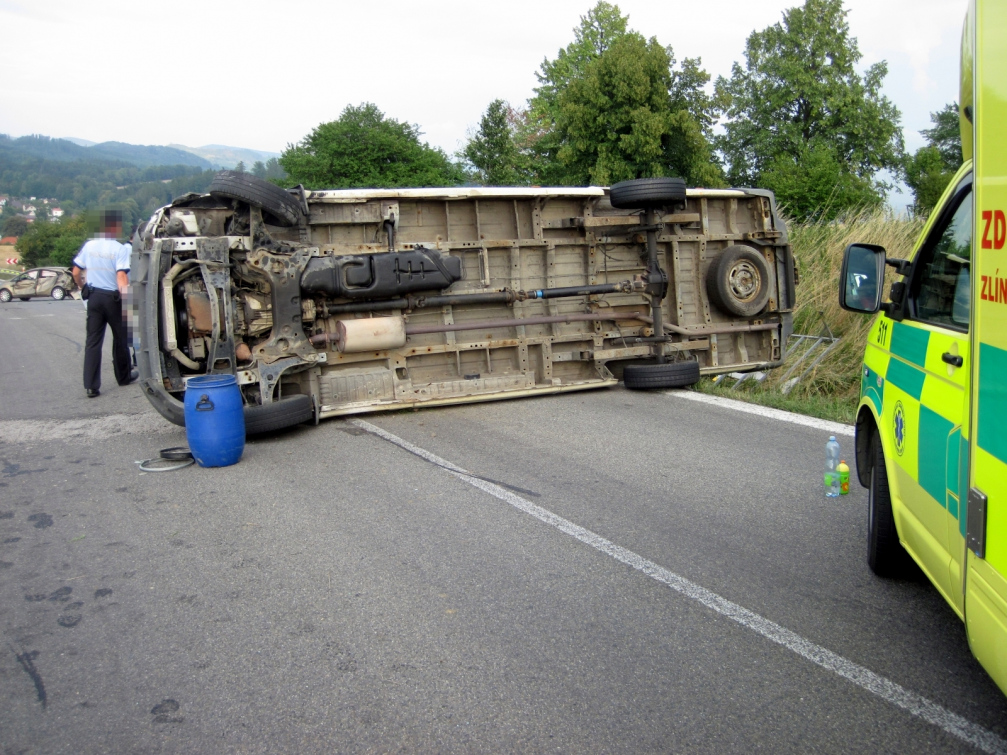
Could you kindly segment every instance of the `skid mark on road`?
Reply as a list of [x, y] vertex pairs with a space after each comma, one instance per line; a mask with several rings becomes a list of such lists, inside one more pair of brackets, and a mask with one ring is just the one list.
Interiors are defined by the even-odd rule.
[[18, 663], [25, 672], [31, 679], [35, 687], [37, 699], [44, 710], [47, 706], [47, 694], [41, 676], [34, 664], [34, 660], [39, 656], [39, 651], [35, 650], [18, 653], [16, 649], [9, 645], [10, 649], [14, 654]]
[[67, 341], [71, 344], [75, 346], [77, 354], [81, 353], [82, 349], [82, 344], [66, 336], [58, 334], [52, 333], [51, 336], [62, 339]]
[[705, 394], [689, 390], [666, 391], [665, 395], [717, 406], [755, 415], [806, 426], [836, 435], [841, 435], [853, 437], [855, 433], [853, 426], [798, 414], [742, 401]]
[[454, 476], [534, 517], [539, 520], [666, 585], [672, 589], [826, 669], [884, 700], [936, 726], [951, 735], [987, 753], [1007, 753], [1007, 742], [996, 734], [948, 710], [940, 705], [781, 626], [636, 554], [497, 485], [486, 481], [440, 457], [364, 420], [354, 419], [350, 423], [399, 447], [445, 470]]

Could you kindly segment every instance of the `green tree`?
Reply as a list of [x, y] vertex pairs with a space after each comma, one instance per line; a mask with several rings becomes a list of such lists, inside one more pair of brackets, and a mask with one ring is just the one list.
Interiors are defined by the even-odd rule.
[[252, 175], [264, 179], [267, 177], [267, 172], [265, 164], [261, 161], [255, 161], [251, 170]]
[[265, 164], [266, 173], [265, 178], [269, 180], [280, 180], [285, 179], [287, 175], [277, 158], [273, 157], [268, 159]]
[[960, 121], [957, 101], [946, 105], [940, 110], [930, 114], [934, 127], [930, 129], [924, 129], [920, 132], [927, 141], [928, 145], [937, 149], [944, 165], [947, 169], [956, 171], [961, 165], [963, 161]]
[[30, 226], [25, 216], [14, 214], [9, 216], [4, 220], [0, 236], [4, 237], [11, 236], [19, 237], [25, 234]]
[[724, 183], [711, 148], [712, 128], [719, 114], [719, 103], [704, 92], [709, 78], [698, 59], [685, 59], [677, 70], [674, 52], [630, 29], [618, 6], [602, 1], [586, 14], [574, 30], [574, 40], [552, 60], [544, 60], [537, 75], [540, 83], [523, 118], [518, 118], [514, 136], [538, 183], [576, 184], [585, 182], [608, 183], [626, 178], [672, 175], [683, 176], [689, 183], [716, 186]]
[[558, 53], [555, 60], [544, 59], [536, 76], [540, 84], [531, 103], [533, 110], [547, 116], [554, 116], [558, 108], [558, 97], [571, 82], [582, 77], [587, 66], [609, 49], [613, 43], [627, 33], [628, 17], [623, 16], [618, 6], [601, 0], [584, 16], [580, 17], [580, 24], [574, 30], [574, 41]]
[[905, 181], [913, 192], [914, 202], [911, 208], [914, 214], [927, 216], [933, 209], [955, 172], [946, 168], [939, 150], [932, 146], [923, 146], [907, 159], [905, 167]]
[[243, 173], [246, 172], [246, 167], [243, 161], [239, 161], [235, 167], [234, 170], [239, 173]]
[[498, 186], [527, 185], [527, 168], [515, 141], [512, 111], [509, 105], [500, 98], [490, 104], [481, 120], [478, 132], [468, 142], [460, 155], [476, 169], [476, 180], [483, 185]]
[[697, 61], [689, 61], [688, 73], [692, 83], [683, 83], [673, 72], [674, 59], [669, 49], [661, 46], [655, 38], [646, 39], [633, 31], [621, 36], [600, 56], [586, 65], [580, 77], [572, 80], [559, 95], [554, 129], [560, 145], [555, 157], [563, 172], [561, 179], [566, 184], [594, 183], [607, 184], [631, 178], [676, 175], [695, 185], [721, 185], [720, 172], [704, 133], [704, 125], [689, 112], [689, 98], [698, 99], [694, 87], [705, 80]]
[[16, 248], [20, 255], [22, 263], [25, 267], [36, 267], [49, 264], [68, 267], [88, 236], [88, 227], [83, 217], [75, 217], [52, 223], [34, 223], [28, 231], [17, 240]]
[[383, 188], [411, 186], [421, 187], [458, 185], [466, 179], [463, 170], [449, 159], [443, 151], [420, 141], [421, 132], [417, 126], [387, 118], [374, 104], [364, 103], [357, 107], [347, 106], [338, 120], [321, 124], [297, 144], [290, 144], [278, 160], [288, 175], [289, 183], [301, 183], [310, 188], [342, 188], [365, 187]]
[[[844, 184], [858, 187], [850, 192], [840, 191], [829, 208], [832, 216], [852, 207], [842, 203], [862, 197], [864, 185], [872, 189], [871, 205], [882, 198], [888, 186], [875, 178], [880, 170], [901, 171], [904, 152], [898, 108], [880, 92], [888, 68], [885, 62], [875, 63], [861, 75], [854, 68], [862, 57], [855, 38], [851, 37], [842, 0], [805, 0], [804, 5], [786, 10], [782, 22], [751, 34], [747, 39], [744, 68], [735, 62], [730, 79], [718, 78], [716, 89], [726, 106], [727, 121], [716, 145], [725, 158], [729, 180], [736, 185], [759, 185], [775, 189], [770, 180], [787, 174], [796, 196], [803, 181], [810, 189], [821, 177], [817, 172], [827, 163], [822, 152], [829, 149]], [[810, 154], [816, 156], [814, 169], [802, 161]], [[781, 169], [788, 160], [793, 169]]]
[[601, 0], [585, 15], [580, 17], [580, 23], [574, 30], [574, 41], [559, 51], [555, 60], [544, 59], [536, 75], [540, 84], [516, 128], [516, 140], [532, 171], [534, 181], [541, 184], [561, 184], [567, 182], [567, 172], [556, 158], [562, 145], [562, 137], [556, 128], [559, 111], [559, 96], [574, 81], [582, 77], [587, 66], [603, 54], [618, 39], [627, 33], [629, 17], [623, 16], [618, 6]]
[[778, 202], [785, 206], [789, 214], [802, 219], [832, 218], [843, 211], [853, 208], [878, 207], [883, 201], [872, 182], [847, 171], [838, 161], [832, 149], [828, 145], [817, 143], [805, 148], [797, 160], [788, 154], [778, 156], [763, 173], [762, 178], [764, 184], [773, 188]]
[[69, 267], [82, 246], [90, 236], [89, 227], [84, 217], [73, 217], [64, 222], [58, 224], [60, 232], [53, 243], [50, 258], [53, 264], [64, 267]]
[[928, 143], [905, 160], [905, 178], [914, 195], [913, 212], [925, 216], [933, 209], [946, 187], [962, 163], [962, 150], [957, 103], [950, 103], [940, 110], [930, 114], [934, 128], [920, 130]]

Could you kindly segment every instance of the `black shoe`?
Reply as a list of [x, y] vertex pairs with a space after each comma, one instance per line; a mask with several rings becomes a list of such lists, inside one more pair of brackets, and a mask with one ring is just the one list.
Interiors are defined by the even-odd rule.
[[136, 381], [140, 377], [137, 369], [131, 369], [127, 381], [118, 384], [122, 386], [128, 385]]
[[86, 391], [86, 395], [88, 398], [92, 398], [99, 397], [100, 393], [99, 389], [92, 389], [88, 388]]

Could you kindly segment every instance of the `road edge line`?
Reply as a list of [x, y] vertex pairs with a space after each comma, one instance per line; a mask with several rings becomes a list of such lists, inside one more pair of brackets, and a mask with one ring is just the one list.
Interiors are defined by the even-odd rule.
[[606, 539], [454, 464], [379, 427], [361, 419], [351, 419], [349, 423], [443, 469], [457, 478], [521, 511], [667, 586], [685, 596], [726, 617], [882, 699], [939, 728], [945, 732], [985, 752], [995, 755], [1007, 754], [1007, 741], [991, 731], [898, 684], [815, 643], [780, 625]]
[[662, 392], [666, 395], [685, 399], [764, 417], [800, 425], [828, 432], [832, 434], [852, 437], [856, 434], [854, 426], [817, 418], [734, 399], [711, 395], [689, 390], [671, 390]]

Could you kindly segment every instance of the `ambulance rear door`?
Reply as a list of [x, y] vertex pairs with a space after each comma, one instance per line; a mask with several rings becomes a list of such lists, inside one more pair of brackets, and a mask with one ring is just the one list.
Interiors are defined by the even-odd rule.
[[973, 122], [975, 212], [974, 216], [972, 386], [969, 480], [966, 517], [967, 567], [965, 605], [966, 623], [971, 649], [1001, 689], [1007, 694], [1007, 244], [1007, 44], [1007, 4], [999, 0], [974, 0], [967, 21], [963, 44], [963, 76], [966, 72], [964, 48], [971, 43], [974, 54], [972, 107], [963, 106]]

